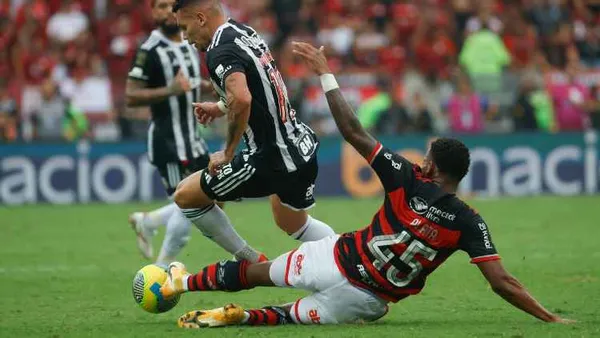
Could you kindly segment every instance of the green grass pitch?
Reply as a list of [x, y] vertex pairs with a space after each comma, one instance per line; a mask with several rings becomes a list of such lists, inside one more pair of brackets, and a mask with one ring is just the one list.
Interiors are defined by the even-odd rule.
[[[217, 307], [233, 301], [249, 308], [291, 302], [302, 296], [302, 291], [283, 289], [257, 289], [236, 294], [216, 293], [186, 294], [178, 306], [166, 314], [154, 315], [143, 312], [134, 302], [130, 291], [133, 274], [146, 263], [137, 252], [134, 235], [126, 223], [128, 212], [140, 209], [148, 210], [158, 205], [117, 205], [0, 207], [0, 337], [198, 337], [263, 336], [276, 337], [399, 337], [600, 337], [600, 197], [561, 198], [557, 197], [472, 201], [490, 226], [494, 240], [508, 269], [520, 279], [537, 298], [551, 310], [580, 322], [571, 326], [546, 325], [516, 310], [492, 293], [477, 268], [469, 264], [467, 255], [459, 252], [430, 276], [427, 287], [422, 293], [392, 306], [389, 314], [378, 322], [365, 325], [325, 326], [291, 326], [272, 328], [230, 328], [199, 332], [179, 329], [175, 323], [178, 316], [191, 309]], [[227, 211], [240, 233], [254, 246], [272, 257], [294, 248], [298, 245], [275, 227], [266, 201], [246, 201], [227, 205]], [[339, 232], [357, 229], [366, 225], [380, 204], [379, 200], [320, 199], [312, 214], [329, 223]], [[207, 264], [230, 256], [194, 229], [191, 241], [179, 258], [194, 272]], [[158, 248], [162, 236], [158, 236], [155, 243]]]

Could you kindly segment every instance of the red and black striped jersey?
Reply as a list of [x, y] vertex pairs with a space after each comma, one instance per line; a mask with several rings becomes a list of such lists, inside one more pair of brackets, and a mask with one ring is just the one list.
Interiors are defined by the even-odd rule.
[[459, 249], [468, 253], [473, 263], [499, 259], [486, 223], [475, 211], [453, 194], [446, 193], [436, 184], [422, 175], [420, 167], [411, 163], [401, 156], [383, 147], [379, 144], [368, 160], [383, 184], [386, 194], [384, 204], [374, 216], [370, 225], [363, 229], [342, 235], [336, 245], [335, 251], [336, 263], [348, 280], [355, 285], [368, 290], [389, 301], [396, 302], [410, 295], [419, 293], [425, 285], [427, 276], [439, 266], [451, 255]]

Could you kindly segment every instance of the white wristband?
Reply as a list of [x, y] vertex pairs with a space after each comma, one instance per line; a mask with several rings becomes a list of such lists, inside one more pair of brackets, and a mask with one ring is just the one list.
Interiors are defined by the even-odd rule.
[[221, 112], [225, 114], [228, 114], [230, 110], [222, 100], [219, 100], [217, 104], [218, 107]]
[[339, 89], [339, 86], [334, 75], [329, 73], [328, 74], [324, 74], [320, 76], [321, 84], [324, 91], [326, 93], [333, 90], [338, 89]]

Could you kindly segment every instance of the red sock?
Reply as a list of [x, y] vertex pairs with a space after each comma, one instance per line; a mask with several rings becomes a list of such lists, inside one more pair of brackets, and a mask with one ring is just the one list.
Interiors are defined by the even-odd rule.
[[[189, 277], [188, 282], [188, 291], [237, 291], [254, 288], [253, 286], [249, 286], [246, 280], [246, 273], [247, 269], [250, 264], [248, 261], [226, 261], [207, 266], [198, 273]], [[217, 278], [218, 275], [222, 278]]]

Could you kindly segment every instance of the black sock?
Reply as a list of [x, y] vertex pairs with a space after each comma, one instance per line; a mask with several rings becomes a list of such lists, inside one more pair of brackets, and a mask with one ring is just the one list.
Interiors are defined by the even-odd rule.
[[250, 263], [247, 261], [223, 261], [206, 267], [197, 274], [190, 276], [188, 280], [188, 291], [239, 291], [254, 288], [249, 286], [248, 285], [246, 279], [246, 271]]

